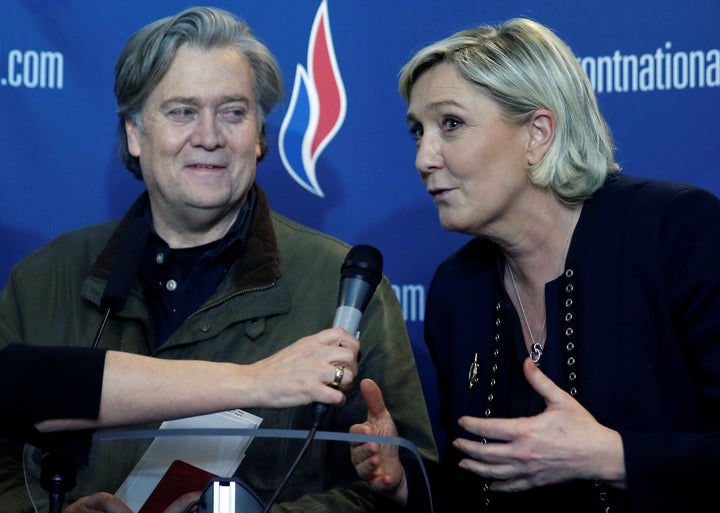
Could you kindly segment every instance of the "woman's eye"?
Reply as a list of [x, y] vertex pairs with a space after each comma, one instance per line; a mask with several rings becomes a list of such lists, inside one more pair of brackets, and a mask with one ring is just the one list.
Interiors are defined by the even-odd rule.
[[423, 134], [423, 130], [421, 125], [417, 124], [410, 126], [409, 131], [409, 132], [411, 136], [414, 140], [417, 140], [421, 138]]
[[444, 130], [453, 130], [457, 128], [462, 125], [462, 121], [459, 119], [455, 117], [445, 117], [442, 122]]

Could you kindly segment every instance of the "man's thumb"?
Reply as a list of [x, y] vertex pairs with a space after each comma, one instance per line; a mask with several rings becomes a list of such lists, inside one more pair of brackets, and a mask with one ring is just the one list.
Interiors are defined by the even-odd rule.
[[364, 378], [360, 384], [360, 389], [363, 397], [368, 408], [368, 415], [378, 415], [384, 412], [386, 408], [381, 390], [377, 384], [370, 378]]

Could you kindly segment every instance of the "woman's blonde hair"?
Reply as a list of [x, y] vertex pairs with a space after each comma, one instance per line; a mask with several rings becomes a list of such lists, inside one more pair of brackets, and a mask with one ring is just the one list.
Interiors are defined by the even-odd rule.
[[419, 76], [439, 63], [451, 63], [465, 79], [476, 86], [480, 92], [497, 103], [511, 123], [520, 124], [526, 122], [538, 109], [547, 109], [553, 112], [556, 119], [556, 131], [554, 141], [543, 159], [530, 169], [530, 179], [538, 186], [551, 188], [560, 199], [568, 203], [577, 203], [589, 198], [604, 182], [608, 175], [619, 171], [620, 167], [615, 161], [615, 148], [610, 130], [599, 109], [593, 89], [584, 71], [570, 48], [548, 28], [528, 18], [515, 18], [495, 26], [485, 25], [455, 33], [418, 51], [400, 71], [399, 90], [404, 99], [409, 102], [413, 87]]

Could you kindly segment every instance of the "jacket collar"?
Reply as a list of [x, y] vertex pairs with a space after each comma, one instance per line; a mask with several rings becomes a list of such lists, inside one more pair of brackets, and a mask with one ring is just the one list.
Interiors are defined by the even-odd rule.
[[[267, 196], [256, 182], [254, 186], [257, 199], [256, 206], [251, 218], [249, 229], [246, 236], [245, 249], [234, 263], [230, 272], [233, 273], [232, 283], [235, 289], [244, 289], [268, 284], [277, 280], [281, 276], [281, 271], [277, 243]], [[91, 277], [108, 280], [112, 274], [128, 264], [127, 260], [135, 256], [128, 253], [128, 247], [136, 237], [139, 225], [148, 221], [144, 219], [145, 207], [149, 200], [146, 190], [136, 200], [120, 221], [118, 226], [97, 258], [90, 268], [89, 273]]]

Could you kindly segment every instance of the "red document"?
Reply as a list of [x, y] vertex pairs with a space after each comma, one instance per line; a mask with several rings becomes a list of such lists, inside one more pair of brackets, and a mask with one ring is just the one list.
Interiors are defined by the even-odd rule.
[[174, 460], [162, 478], [141, 508], [137, 513], [161, 513], [174, 501], [185, 493], [197, 491], [201, 492], [205, 489], [212, 479], [218, 476], [183, 461], [179, 460]]

